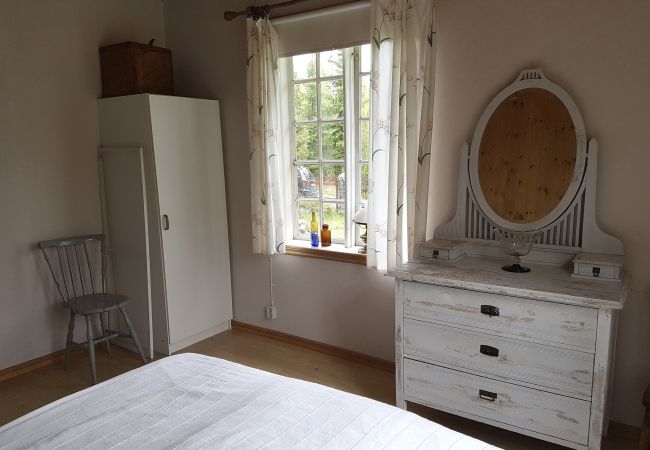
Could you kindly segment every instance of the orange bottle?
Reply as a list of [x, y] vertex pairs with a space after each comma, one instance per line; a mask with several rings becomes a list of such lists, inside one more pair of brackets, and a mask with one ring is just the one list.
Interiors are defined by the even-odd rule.
[[331, 245], [331, 231], [329, 228], [328, 224], [324, 224], [322, 225], [321, 236], [321, 246], [326, 247]]

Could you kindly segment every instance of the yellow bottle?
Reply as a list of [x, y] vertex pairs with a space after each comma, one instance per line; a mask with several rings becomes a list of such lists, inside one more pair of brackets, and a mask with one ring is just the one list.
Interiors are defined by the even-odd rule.
[[316, 219], [316, 215], [315, 211], [312, 210], [312, 215], [310, 227], [311, 235], [311, 246], [314, 247], [318, 247], [319, 245], [319, 229], [318, 224]]

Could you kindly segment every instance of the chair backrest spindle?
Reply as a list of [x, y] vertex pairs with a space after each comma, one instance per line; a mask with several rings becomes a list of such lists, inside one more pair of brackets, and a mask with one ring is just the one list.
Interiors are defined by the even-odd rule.
[[72, 247], [74, 251], [75, 256], [77, 265], [77, 268], [79, 272], [79, 276], [81, 288], [81, 290], [84, 295], [88, 294], [84, 280], [84, 271], [82, 270], [81, 261], [80, 263], [78, 248], [77, 250], [78, 245], [73, 245]]
[[101, 272], [102, 288], [102, 292], [106, 292], [106, 282], [107, 278], [106, 273], [106, 258], [105, 243], [103, 239], [102, 239], [100, 243], [101, 259]]
[[69, 246], [65, 246], [64, 249], [64, 253], [66, 257], [66, 260], [70, 278], [71, 285], [74, 296], [76, 297], [78, 296], [76, 287], [75, 278], [72, 267], [71, 260], [70, 262]]
[[[61, 247], [57, 247], [56, 249], [59, 262], [59, 272], [61, 273], [61, 277], [63, 280], [66, 292], [66, 302], [70, 297], [71, 299], [70, 289], [68, 285], [67, 279], [65, 275], [64, 269], [65, 267], [61, 253]], [[44, 254], [46, 253], [45, 249], [42, 249]]]
[[[67, 303], [71, 298], [91, 294], [104, 293], [106, 285], [105, 244], [103, 235], [89, 235], [83, 236], [45, 241], [38, 244], [43, 254], [62, 300]], [[92, 260], [100, 264], [99, 273], [101, 277], [101, 285], [97, 284]], [[101, 291], [97, 292], [100, 285]], [[96, 250], [100, 250], [97, 256]]]
[[[90, 282], [93, 294], [97, 293], [95, 284], [94, 273], [91, 261], [88, 253], [87, 242], [88, 241], [84, 241], [82, 244], [84, 251], [88, 268], [88, 271], [90, 275]], [[102, 253], [103, 255], [103, 251], [102, 249]]]
[[67, 285], [66, 288], [66, 294], [64, 294], [62, 287], [54, 272], [54, 270], [53, 265], [48, 256], [46, 252], [42, 249], [43, 254], [46, 260], [48, 267], [53, 278], [58, 291], [65, 303], [66, 302], [67, 304], [67, 297], [68, 299], [67, 290]]

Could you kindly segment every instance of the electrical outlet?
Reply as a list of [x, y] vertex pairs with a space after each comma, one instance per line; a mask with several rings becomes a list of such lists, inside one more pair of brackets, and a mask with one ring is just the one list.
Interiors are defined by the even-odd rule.
[[265, 307], [265, 317], [266, 319], [270, 319], [272, 320], [277, 318], [277, 310], [275, 306], [269, 305]]

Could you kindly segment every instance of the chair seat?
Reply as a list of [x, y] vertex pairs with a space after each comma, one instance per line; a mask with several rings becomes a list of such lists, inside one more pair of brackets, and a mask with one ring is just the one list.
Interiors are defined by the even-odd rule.
[[112, 310], [124, 305], [128, 304], [129, 300], [127, 296], [122, 295], [98, 293], [79, 296], [69, 299], [68, 305], [75, 314], [86, 315]]

